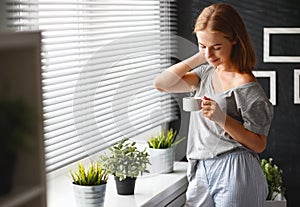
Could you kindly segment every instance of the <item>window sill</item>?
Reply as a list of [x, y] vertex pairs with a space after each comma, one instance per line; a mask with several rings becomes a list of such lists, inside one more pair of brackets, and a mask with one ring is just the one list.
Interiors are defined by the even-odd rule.
[[[185, 198], [184, 196], [187, 186], [186, 172], [187, 166], [187, 162], [175, 162], [174, 167], [174, 173], [154, 175], [150, 174], [138, 178], [136, 182], [135, 195], [123, 196], [117, 194], [115, 184], [113, 177], [109, 178], [106, 192], [105, 203], [105, 207], [120, 207], [118, 206], [126, 207], [165, 206], [179, 206], [183, 203]], [[68, 176], [60, 176], [57, 178], [53, 179], [48, 182], [47, 191], [47, 207], [58, 207], [62, 206], [75, 207], [75, 201], [71, 181]]]

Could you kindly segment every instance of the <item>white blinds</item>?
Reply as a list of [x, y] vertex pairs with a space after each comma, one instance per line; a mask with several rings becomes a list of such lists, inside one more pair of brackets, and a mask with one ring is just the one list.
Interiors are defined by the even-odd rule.
[[53, 171], [97, 152], [118, 141], [124, 136], [131, 137], [176, 118], [174, 111], [174, 104], [168, 95], [157, 92], [152, 86], [153, 79], [163, 70], [170, 65], [170, 58], [172, 50], [171, 33], [175, 27], [175, 12], [176, 8], [172, 2], [164, 0], [6, 0], [7, 26], [12, 30], [42, 30], [42, 65], [45, 144], [47, 173]]

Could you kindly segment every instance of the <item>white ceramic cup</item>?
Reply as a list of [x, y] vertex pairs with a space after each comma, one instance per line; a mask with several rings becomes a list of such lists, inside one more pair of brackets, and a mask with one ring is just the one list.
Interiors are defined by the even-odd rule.
[[183, 110], [188, 112], [193, 111], [197, 111], [201, 110], [202, 100], [200, 97], [184, 97], [183, 100]]

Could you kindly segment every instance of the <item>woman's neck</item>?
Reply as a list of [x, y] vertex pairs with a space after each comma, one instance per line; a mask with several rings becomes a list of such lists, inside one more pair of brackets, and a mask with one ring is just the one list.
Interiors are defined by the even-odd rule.
[[216, 68], [216, 72], [239, 72], [239, 70], [237, 68], [230, 64], [220, 64], [222, 65], [218, 65]]

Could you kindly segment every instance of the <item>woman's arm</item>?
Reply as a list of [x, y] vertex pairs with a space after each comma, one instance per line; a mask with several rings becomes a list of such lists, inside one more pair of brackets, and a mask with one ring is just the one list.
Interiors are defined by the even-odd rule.
[[204, 96], [204, 100], [202, 102], [202, 115], [207, 118], [208, 118], [213, 121], [220, 125], [231, 137], [246, 147], [258, 153], [260, 153], [264, 151], [266, 147], [267, 142], [267, 138], [266, 136], [257, 134], [245, 128], [242, 124], [238, 122], [234, 119], [223, 112], [221, 110], [216, 102]]
[[267, 138], [266, 136], [257, 134], [248, 130], [241, 124], [228, 115], [226, 115], [226, 119], [225, 124], [223, 127], [226, 132], [234, 139], [248, 148], [258, 153], [260, 153], [264, 151], [266, 147], [267, 143]]
[[199, 79], [197, 75], [193, 72], [188, 72], [192, 69], [206, 62], [204, 57], [199, 53], [198, 53], [193, 56], [168, 68], [167, 70], [162, 73], [155, 79], [154, 83], [154, 87], [159, 90], [161, 91], [172, 92], [189, 92], [193, 90], [198, 85], [199, 81]]

